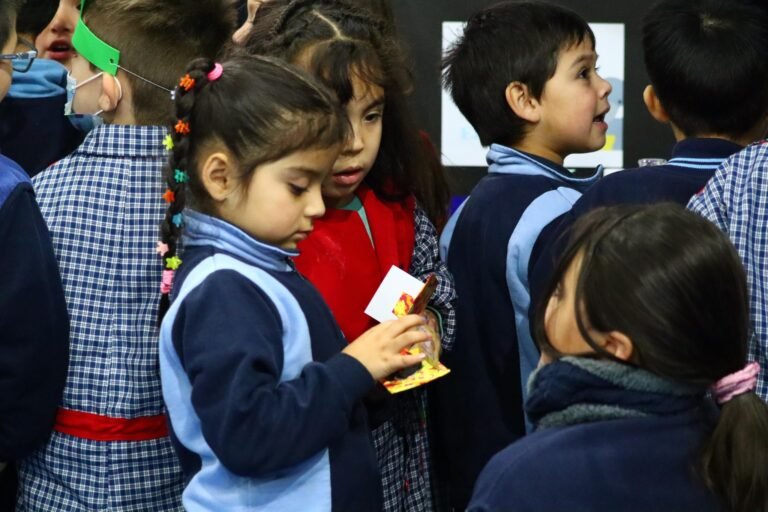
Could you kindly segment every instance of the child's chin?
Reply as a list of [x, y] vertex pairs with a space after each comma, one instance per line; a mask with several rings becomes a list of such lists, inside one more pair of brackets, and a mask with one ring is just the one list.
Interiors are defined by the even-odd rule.
[[588, 153], [589, 153], [601, 150], [605, 147], [606, 139], [604, 138], [598, 143], [593, 144], [595, 145], [589, 146], [591, 147], [583, 152]]

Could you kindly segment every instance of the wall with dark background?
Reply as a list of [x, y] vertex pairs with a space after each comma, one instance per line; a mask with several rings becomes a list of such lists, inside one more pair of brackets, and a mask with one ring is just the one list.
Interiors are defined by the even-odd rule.
[[[635, 166], [639, 157], [668, 157], [674, 142], [670, 129], [654, 121], [647, 112], [642, 101], [642, 92], [648, 81], [643, 62], [641, 44], [642, 17], [652, 2], [621, 0], [559, 0], [554, 2], [579, 12], [588, 22], [625, 23], [626, 44], [624, 96], [625, 100], [623, 141], [625, 166]], [[441, 99], [439, 77], [439, 61], [441, 53], [442, 21], [464, 21], [474, 12], [484, 7], [494, 4], [497, 0], [393, 0], [398, 29], [413, 62], [415, 75], [415, 90], [412, 96], [412, 106], [419, 125], [429, 133], [438, 148], [440, 147], [441, 120]], [[448, 167], [447, 171], [455, 193], [468, 193], [474, 184], [484, 173], [485, 169]]]

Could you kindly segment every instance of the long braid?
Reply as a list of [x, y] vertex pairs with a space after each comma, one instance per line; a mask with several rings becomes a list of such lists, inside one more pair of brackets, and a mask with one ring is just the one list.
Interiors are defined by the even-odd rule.
[[192, 170], [191, 148], [194, 135], [190, 120], [198, 93], [209, 84], [208, 75], [214, 68], [214, 62], [209, 59], [197, 59], [189, 64], [175, 91], [175, 111], [177, 122], [171, 129], [165, 144], [170, 150], [170, 157], [164, 169], [164, 180], [167, 187], [164, 197], [168, 204], [165, 216], [160, 228], [160, 241], [158, 245], [158, 251], [163, 263], [163, 275], [161, 287], [161, 300], [159, 314], [159, 321], [163, 318], [170, 304], [170, 293], [174, 274], [181, 262], [179, 247], [183, 224], [183, 213], [186, 203], [187, 187], [199, 187], [196, 174]]

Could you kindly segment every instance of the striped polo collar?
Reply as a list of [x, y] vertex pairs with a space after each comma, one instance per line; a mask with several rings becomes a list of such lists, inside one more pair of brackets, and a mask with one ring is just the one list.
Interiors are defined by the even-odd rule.
[[602, 175], [602, 166], [598, 166], [594, 172], [586, 176], [575, 174], [564, 167], [546, 159], [515, 149], [498, 144], [492, 144], [487, 155], [487, 161], [489, 165], [489, 173], [509, 174], [533, 176], [541, 176], [559, 180], [572, 185], [587, 186], [598, 180]]
[[744, 148], [733, 142], [724, 139], [710, 138], [693, 138], [683, 140], [677, 143], [674, 148], [672, 153], [672, 157], [667, 163], [667, 165], [696, 170], [715, 170], [726, 159]]

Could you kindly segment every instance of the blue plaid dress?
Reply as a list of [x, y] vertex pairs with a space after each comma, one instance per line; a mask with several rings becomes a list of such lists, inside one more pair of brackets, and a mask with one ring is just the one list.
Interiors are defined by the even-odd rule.
[[688, 205], [689, 209], [709, 219], [728, 235], [741, 257], [747, 274], [750, 296], [750, 314], [754, 331], [750, 344], [749, 359], [759, 363], [762, 371], [758, 375], [756, 393], [764, 400], [768, 402], [768, 143], [764, 141], [752, 145], [731, 157], [722, 164], [702, 192], [692, 198]]
[[[162, 266], [154, 250], [165, 209], [161, 170], [168, 156], [161, 142], [166, 133], [164, 127], [114, 126], [97, 127], [74, 153], [54, 165], [33, 179], [39, 205], [50, 229], [61, 273], [71, 321], [69, 370], [62, 406], [77, 411], [126, 419], [164, 414], [159, 374], [157, 313]], [[54, 432], [48, 443], [20, 464], [19, 511], [181, 511], [182, 475], [168, 437], [149, 441], [92, 441]]]

